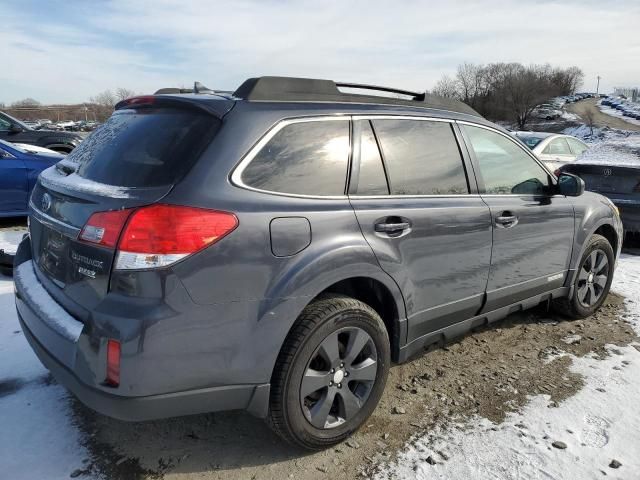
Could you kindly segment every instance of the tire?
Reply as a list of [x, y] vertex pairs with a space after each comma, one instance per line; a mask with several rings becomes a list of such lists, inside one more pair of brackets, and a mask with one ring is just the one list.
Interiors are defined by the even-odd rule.
[[390, 363], [390, 348], [388, 335], [384, 323], [377, 313], [365, 303], [343, 295], [331, 295], [321, 297], [307, 306], [300, 315], [286, 339], [278, 357], [272, 378], [269, 411], [269, 424], [276, 433], [291, 444], [309, 450], [320, 450], [341, 442], [358, 429], [374, 411], [384, 390]]
[[[596, 234], [590, 238], [580, 261], [570, 297], [556, 299], [552, 304], [555, 310], [564, 315], [573, 319], [581, 319], [592, 315], [602, 304], [608, 295], [613, 278], [615, 259], [612, 247], [606, 238]], [[607, 278], [602, 278], [603, 274]]]

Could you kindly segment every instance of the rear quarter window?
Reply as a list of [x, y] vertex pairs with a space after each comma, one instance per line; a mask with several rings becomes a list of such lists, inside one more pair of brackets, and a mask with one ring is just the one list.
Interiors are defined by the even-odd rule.
[[79, 176], [100, 183], [125, 187], [153, 187], [173, 184], [183, 176], [192, 166], [202, 151], [212, 140], [219, 128], [220, 122], [216, 117], [190, 110], [166, 109], [118, 110], [65, 158], [69, 162], [75, 162], [78, 166], [76, 172]]
[[350, 148], [349, 120], [321, 120], [294, 123], [283, 126], [253, 158], [241, 174], [242, 184], [252, 188], [277, 193], [321, 196], [337, 196], [344, 195]]

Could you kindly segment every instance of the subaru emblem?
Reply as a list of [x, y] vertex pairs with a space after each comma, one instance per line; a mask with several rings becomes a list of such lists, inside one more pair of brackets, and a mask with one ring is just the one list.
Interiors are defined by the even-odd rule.
[[604, 168], [603, 171], [603, 175], [606, 176], [611, 176], [612, 174], [612, 170], [609, 168]]
[[43, 212], [46, 212], [51, 208], [52, 200], [51, 196], [47, 193], [44, 193], [41, 200], [41, 207]]

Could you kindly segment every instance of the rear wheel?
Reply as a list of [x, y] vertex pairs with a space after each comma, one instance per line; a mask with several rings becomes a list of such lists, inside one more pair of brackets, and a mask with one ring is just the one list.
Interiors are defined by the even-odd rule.
[[336, 295], [321, 298], [311, 304], [303, 311], [286, 340], [278, 359], [272, 380], [270, 406], [270, 424], [277, 433], [289, 442], [307, 449], [322, 449], [342, 441], [358, 429], [374, 410], [384, 390], [390, 362], [389, 340], [385, 326], [377, 313], [367, 305], [350, 297]]
[[609, 292], [613, 276], [615, 259], [612, 247], [605, 237], [598, 235], [593, 235], [590, 240], [581, 259], [574, 283], [571, 297], [554, 300], [554, 307], [562, 313], [572, 318], [583, 318], [593, 314], [603, 303]]

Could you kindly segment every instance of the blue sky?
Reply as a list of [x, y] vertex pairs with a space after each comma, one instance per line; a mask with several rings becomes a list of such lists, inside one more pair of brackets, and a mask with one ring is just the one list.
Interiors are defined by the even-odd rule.
[[146, 94], [167, 86], [189, 86], [197, 79], [209, 87], [233, 89], [247, 77], [259, 75], [294, 75], [397, 86], [419, 90], [430, 89], [443, 74], [452, 74], [461, 62], [519, 61], [525, 63], [550, 63], [556, 66], [578, 65], [586, 74], [584, 90], [595, 90], [595, 76], [602, 75], [601, 90], [640, 84], [640, 0], [576, 1], [532, 1], [528, 0], [458, 1], [397, 0], [393, 1], [245, 0], [230, 2], [175, 0], [101, 1], [24, 0], [0, 2], [0, 43], [0, 102], [9, 103], [29, 96], [44, 102], [78, 103], [108, 88], [124, 87]]

